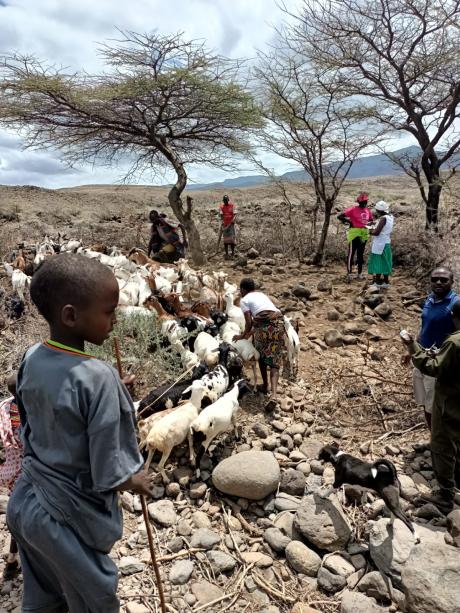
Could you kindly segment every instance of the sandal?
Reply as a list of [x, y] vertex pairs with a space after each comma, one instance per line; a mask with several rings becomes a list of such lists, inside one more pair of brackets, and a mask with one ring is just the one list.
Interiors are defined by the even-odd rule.
[[18, 560], [14, 560], [16, 561], [6, 563], [3, 573], [3, 580], [6, 581], [12, 580], [20, 574], [21, 570]]

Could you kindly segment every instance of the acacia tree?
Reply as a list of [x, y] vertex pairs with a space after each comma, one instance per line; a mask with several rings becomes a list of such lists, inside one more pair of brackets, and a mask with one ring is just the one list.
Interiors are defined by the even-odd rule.
[[266, 120], [266, 126], [260, 137], [260, 143], [266, 149], [288, 160], [292, 160], [301, 165], [312, 180], [318, 207], [322, 208], [324, 216], [321, 230], [312, 259], [313, 264], [320, 264], [323, 259], [332, 211], [342, 186], [354, 162], [366, 148], [379, 140], [378, 131], [363, 118], [356, 101], [351, 101], [335, 78], [314, 70], [301, 50], [296, 50], [287, 30], [278, 43], [277, 47], [268, 55], [260, 54], [260, 64], [255, 71], [261, 88], [262, 112]]
[[[366, 101], [368, 113], [390, 129], [411, 134], [421, 148], [420, 167], [426, 182], [426, 227], [437, 229], [440, 194], [447, 177], [440, 172], [444, 165], [458, 163], [456, 152], [460, 146], [460, 134], [458, 122], [460, 110], [460, 0], [304, 0], [291, 31], [292, 36], [317, 65], [339, 74], [350, 94], [359, 96]], [[422, 175], [418, 177], [412, 171], [411, 176], [420, 182]], [[403, 168], [409, 168], [401, 159]]]
[[242, 154], [248, 151], [250, 129], [260, 123], [258, 111], [250, 94], [238, 81], [241, 64], [211, 53], [201, 43], [184, 41], [181, 35], [166, 36], [123, 33], [123, 39], [100, 49], [107, 66], [103, 74], [70, 73], [51, 65], [45, 65], [33, 58], [16, 56], [2, 58], [0, 69], [0, 125], [20, 130], [27, 147], [59, 149], [65, 160], [72, 164], [91, 161], [111, 165], [127, 159], [133, 163], [128, 176], [137, 176], [146, 171], [172, 167], [177, 178], [168, 195], [169, 203], [175, 215], [187, 230], [193, 262], [200, 264], [204, 259], [199, 233], [193, 220], [191, 199], [184, 205], [182, 195], [187, 183], [186, 166], [192, 163], [227, 169], [232, 167], [232, 154]]

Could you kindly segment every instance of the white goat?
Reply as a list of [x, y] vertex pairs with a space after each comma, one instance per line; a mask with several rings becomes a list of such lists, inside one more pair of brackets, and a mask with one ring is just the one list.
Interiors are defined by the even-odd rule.
[[244, 365], [252, 367], [253, 377], [253, 381], [254, 391], [257, 387], [257, 366], [260, 356], [259, 352], [255, 348], [252, 342], [248, 339], [244, 339], [237, 341], [233, 341], [233, 337], [241, 333], [239, 326], [234, 321], [229, 321], [221, 327], [220, 334], [223, 341], [228, 343], [235, 348], [236, 351], [243, 361]]
[[228, 317], [228, 321], [238, 324], [240, 329], [240, 333], [244, 332], [245, 326], [245, 317], [240, 307], [234, 306], [233, 298], [233, 294], [228, 291], [225, 295], [226, 308], [225, 311]]
[[183, 366], [187, 370], [197, 365], [200, 361], [198, 356], [187, 348], [183, 346], [181, 340], [176, 340], [171, 343], [171, 347], [180, 355]]
[[158, 470], [166, 483], [168, 481], [164, 467], [174, 447], [180, 444], [188, 437], [189, 442], [190, 460], [192, 463], [194, 457], [191, 437], [189, 436], [191, 423], [198, 417], [204, 390], [199, 381], [192, 382], [192, 392], [191, 399], [181, 404], [173, 411], [164, 417], [154, 423], [146, 437], [145, 443], [149, 450], [146, 466], [147, 470], [150, 465], [155, 450], [162, 451], [162, 457], [158, 465]]
[[4, 263], [4, 267], [7, 272], [11, 277], [12, 285], [14, 292], [18, 295], [21, 300], [25, 301], [25, 294], [26, 290], [30, 287], [31, 278], [19, 269], [15, 269], [8, 263]]
[[294, 328], [291, 322], [288, 317], [284, 316], [283, 320], [287, 338], [287, 356], [291, 371], [291, 375], [295, 376], [297, 375], [300, 351], [300, 340], [298, 334]]
[[194, 347], [194, 351], [201, 361], [205, 361], [208, 366], [213, 366], [217, 365], [219, 358], [218, 347], [219, 349], [220, 340], [205, 332], [200, 332], [195, 339]]
[[249, 388], [244, 380], [239, 380], [231, 389], [212, 404], [205, 408], [201, 412], [190, 425], [189, 446], [193, 451], [194, 456], [192, 463], [197, 465], [199, 474], [199, 462], [204, 452], [206, 452], [212, 440], [222, 433], [227, 431], [233, 426], [236, 438], [238, 434], [236, 420], [236, 414], [239, 408], [239, 400], [245, 393], [249, 391]]
[[135, 306], [129, 305], [125, 306], [121, 305], [119, 308], [118, 312], [121, 316], [128, 317], [135, 317], [139, 316], [152, 317], [156, 317], [156, 312], [141, 306]]

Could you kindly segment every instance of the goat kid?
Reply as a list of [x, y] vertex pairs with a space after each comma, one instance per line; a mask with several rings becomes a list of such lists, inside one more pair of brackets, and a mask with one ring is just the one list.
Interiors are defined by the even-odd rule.
[[233, 427], [235, 433], [235, 437], [238, 438], [238, 434], [236, 420], [236, 415], [239, 408], [239, 401], [250, 389], [245, 380], [241, 380], [236, 382], [232, 389], [225, 394], [212, 404], [202, 410], [201, 412], [190, 425], [189, 445], [193, 452], [193, 458], [192, 465], [197, 466], [197, 477], [201, 473], [199, 468], [202, 456], [208, 449], [211, 442], [220, 434], [227, 431]]
[[300, 354], [300, 340], [297, 332], [288, 317], [284, 316], [283, 320], [286, 334], [287, 338], [287, 356], [290, 368], [291, 375], [295, 377], [298, 371], [299, 358]]
[[344, 484], [355, 485], [374, 490], [384, 501], [392, 515], [392, 522], [395, 517], [399, 519], [408, 527], [411, 532], [415, 533], [412, 523], [402, 510], [400, 506], [400, 485], [394, 464], [387, 459], [380, 459], [371, 464], [342, 451], [337, 447], [332, 445], [321, 448], [317, 459], [332, 463], [335, 469], [335, 479], [332, 488], [339, 488]]

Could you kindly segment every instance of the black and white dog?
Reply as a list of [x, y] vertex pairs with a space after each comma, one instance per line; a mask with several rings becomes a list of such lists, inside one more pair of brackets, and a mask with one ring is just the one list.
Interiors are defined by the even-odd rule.
[[402, 510], [400, 506], [400, 484], [395, 466], [390, 460], [380, 459], [371, 464], [342, 451], [337, 447], [330, 445], [322, 448], [319, 453], [318, 459], [332, 463], [335, 468], [335, 479], [332, 487], [338, 488], [345, 484], [361, 486], [373, 490], [381, 496], [393, 516], [399, 519], [415, 534], [414, 528], [412, 523]]

